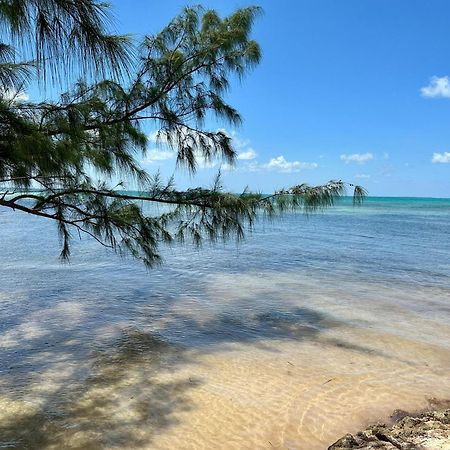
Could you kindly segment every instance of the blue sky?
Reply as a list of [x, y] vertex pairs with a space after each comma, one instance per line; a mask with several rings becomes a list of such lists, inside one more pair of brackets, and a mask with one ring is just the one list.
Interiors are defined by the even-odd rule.
[[[446, 77], [450, 75], [450, 0], [288, 0], [244, 2], [206, 0], [201, 3], [226, 15], [238, 7], [253, 4], [261, 6], [265, 12], [255, 25], [254, 37], [261, 45], [263, 52], [262, 63], [240, 84], [236, 82], [227, 98], [244, 116], [244, 125], [236, 130], [227, 129], [235, 138], [241, 157], [234, 171], [224, 170], [224, 184], [229, 190], [238, 191], [247, 186], [265, 192], [303, 182], [318, 184], [333, 178], [363, 184], [372, 195], [450, 197], [450, 83]], [[119, 31], [138, 35], [157, 32], [188, 3], [178, 0], [112, 0]], [[149, 170], [160, 168], [163, 174], [170, 175], [174, 169], [174, 160], [160, 149], [154, 149], [152, 144], [150, 154], [145, 163]], [[218, 167], [200, 169], [194, 180], [184, 173], [177, 174], [181, 184], [208, 184]]]

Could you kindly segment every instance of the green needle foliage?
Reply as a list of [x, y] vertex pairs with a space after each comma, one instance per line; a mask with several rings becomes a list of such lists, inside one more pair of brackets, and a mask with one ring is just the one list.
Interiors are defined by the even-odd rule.
[[[302, 210], [309, 213], [334, 205], [335, 199], [345, 194], [346, 186], [342, 181], [332, 181], [322, 186], [313, 187], [303, 184], [268, 195], [245, 192], [239, 195], [224, 192], [218, 175], [212, 188], [178, 191], [172, 181], [164, 184], [158, 175], [150, 175], [140, 167], [139, 161], [145, 153], [148, 139], [145, 127], [157, 128], [159, 137], [177, 154], [177, 164], [195, 173], [199, 157], [208, 161], [220, 159], [232, 165], [237, 157], [230, 138], [225, 132], [206, 130], [205, 121], [209, 116], [232, 125], [241, 124], [241, 115], [223, 99], [233, 77], [241, 78], [260, 61], [261, 53], [258, 44], [250, 38], [253, 21], [261, 11], [254, 7], [241, 9], [222, 19], [215, 11], [194, 7], [187, 8], [157, 35], [145, 37], [139, 47], [125, 37], [107, 34], [108, 12], [106, 5], [90, 0], [0, 0], [1, 39], [0, 50], [0, 183], [0, 206], [55, 220], [62, 240], [61, 257], [66, 260], [69, 256], [72, 236], [86, 234], [121, 254], [131, 254], [151, 267], [160, 261], [159, 246], [163, 243], [189, 240], [199, 245], [203, 240], [242, 239], [259, 216], [273, 216], [287, 210]], [[82, 78], [56, 100], [37, 103], [27, 101], [22, 89], [35, 78], [55, 86], [73, 79], [75, 73], [81, 74]], [[131, 180], [139, 186], [139, 193], [131, 194], [117, 188], [114, 179]], [[360, 203], [365, 195], [363, 188], [354, 187], [354, 203]], [[105, 181], [93, 182], [94, 175]], [[153, 207], [164, 204], [163, 210]]]

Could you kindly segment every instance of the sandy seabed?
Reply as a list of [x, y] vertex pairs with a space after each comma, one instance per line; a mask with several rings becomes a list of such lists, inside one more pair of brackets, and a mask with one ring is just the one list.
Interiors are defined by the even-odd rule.
[[[394, 409], [416, 410], [426, 407], [429, 398], [450, 399], [450, 317], [449, 292], [435, 287], [390, 287], [374, 282], [341, 281], [338, 288], [332, 279], [318, 279], [295, 273], [267, 274], [216, 275], [209, 277], [208, 298], [220, 300], [220, 310], [188, 296], [177, 301], [158, 320], [149, 322], [147, 313], [154, 307], [150, 304], [141, 306], [141, 314], [131, 320], [124, 316], [113, 320], [105, 313], [105, 320], [93, 330], [89, 321], [90, 311], [77, 299], [66, 299], [55, 306], [35, 312], [1, 335], [0, 345], [10, 358], [0, 380], [0, 447], [31, 449], [281, 449], [322, 450], [347, 432], [353, 433], [375, 421], [386, 420]], [[185, 343], [182, 330], [193, 328], [201, 338], [198, 345]], [[80, 344], [97, 339], [100, 345], [88, 351]], [[164, 339], [168, 329], [175, 339]], [[177, 325], [181, 320], [184, 328], [177, 333]], [[32, 349], [23, 355], [23, 347]]]

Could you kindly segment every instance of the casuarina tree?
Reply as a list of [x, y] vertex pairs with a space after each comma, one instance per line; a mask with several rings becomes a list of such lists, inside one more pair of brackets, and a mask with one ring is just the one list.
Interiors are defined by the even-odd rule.
[[[213, 120], [237, 126], [242, 120], [238, 111], [224, 99], [234, 79], [242, 79], [261, 59], [260, 47], [251, 37], [252, 25], [260, 10], [255, 7], [240, 9], [223, 19], [214, 11], [196, 7], [187, 7], [158, 34], [146, 36], [138, 44], [128, 37], [112, 34], [108, 5], [90, 0], [0, 0], [0, 206], [56, 222], [62, 244], [61, 257], [66, 260], [70, 256], [71, 238], [85, 234], [121, 254], [132, 254], [150, 267], [160, 261], [160, 244], [189, 240], [199, 245], [203, 240], [241, 239], [260, 216], [274, 216], [288, 210], [314, 211], [333, 205], [336, 198], [345, 194], [347, 185], [341, 181], [331, 181], [321, 186], [297, 185], [266, 195], [247, 190], [240, 194], [224, 192], [218, 175], [209, 188], [177, 190], [173, 178], [165, 183], [158, 174], [148, 173], [140, 164], [148, 146], [148, 129], [156, 130], [156, 137], [175, 153], [177, 166], [195, 172], [200, 161], [220, 160], [229, 165], [234, 165], [236, 154], [232, 139], [226, 132], [206, 126]], [[51, 100], [29, 101], [26, 94], [29, 85]], [[355, 203], [361, 202], [365, 194], [361, 187], [352, 185]], [[133, 193], [122, 188], [124, 181], [134, 186]]]

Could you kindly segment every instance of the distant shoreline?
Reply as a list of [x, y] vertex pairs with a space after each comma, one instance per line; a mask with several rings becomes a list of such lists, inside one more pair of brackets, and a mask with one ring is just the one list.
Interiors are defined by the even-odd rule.
[[[423, 196], [425, 197], [417, 196], [388, 196], [372, 195], [368, 195], [364, 201], [377, 201], [389, 200], [393, 201], [400, 200], [408, 200], [415, 201], [413, 200], [424, 201], [428, 200], [433, 201], [450, 201], [450, 197], [435, 197]], [[126, 194], [135, 194], [133, 195], [147, 194], [147, 191], [135, 190], [112, 190], [115, 192]], [[15, 194], [24, 193], [33, 193], [46, 192], [45, 189], [22, 189], [19, 191], [15, 191]], [[348, 194], [347, 196], [343, 196], [336, 201], [343, 200], [351, 200], [354, 198]], [[241, 195], [241, 192], [231, 192], [232, 194], [237, 195]], [[262, 193], [262, 195], [271, 195], [266, 193]]]

